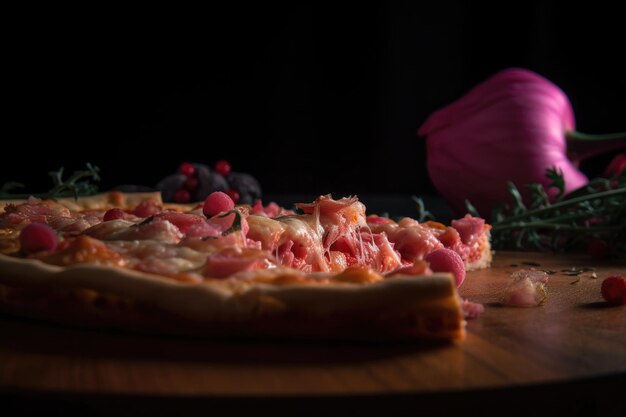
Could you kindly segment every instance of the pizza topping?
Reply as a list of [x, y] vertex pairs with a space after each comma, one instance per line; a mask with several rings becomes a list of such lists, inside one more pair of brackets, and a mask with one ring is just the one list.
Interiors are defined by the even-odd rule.
[[247, 221], [249, 225], [249, 230], [247, 237], [253, 240], [260, 242], [263, 249], [272, 251], [277, 248], [282, 235], [285, 230], [285, 226], [279, 221], [260, 215], [253, 214], [248, 217]]
[[215, 278], [226, 278], [239, 272], [248, 271], [267, 268], [273, 266], [266, 251], [250, 248], [245, 248], [234, 246], [230, 246], [208, 256], [203, 272], [203, 276]]
[[[434, 222], [420, 223], [408, 217], [397, 222], [383, 217], [365, 215], [365, 207], [355, 196], [335, 200], [330, 196], [321, 196], [312, 203], [297, 205], [304, 214], [296, 214], [273, 203], [264, 207], [260, 199], [252, 206], [236, 205], [224, 192], [213, 192], [202, 204], [187, 212], [164, 209], [157, 201], [147, 200], [134, 207], [95, 211], [70, 211], [53, 203], [31, 200], [27, 203], [9, 207], [0, 218], [6, 225], [14, 215], [18, 231], [22, 221], [28, 222], [40, 217], [65, 240], [51, 257], [43, 253], [38, 257], [45, 262], [62, 265], [83, 262], [105, 263], [191, 282], [212, 278], [243, 277], [245, 272], [281, 267], [308, 276], [313, 272], [322, 276], [343, 273], [337, 280], [348, 282], [371, 282], [392, 276], [432, 274], [433, 270], [451, 272], [460, 286], [464, 276], [463, 262], [471, 248], [463, 242], [459, 230]], [[461, 218], [459, 229], [467, 228], [468, 236], [477, 233], [479, 222]], [[479, 235], [484, 238], [484, 228]]]
[[212, 217], [218, 214], [223, 212], [227, 212], [234, 209], [235, 204], [232, 197], [223, 192], [217, 191], [210, 194], [205, 200], [203, 206], [203, 210], [204, 214], [208, 217]]
[[150, 200], [141, 202], [133, 211], [133, 214], [138, 217], [145, 218], [149, 217], [161, 211], [163, 209], [158, 202]]
[[229, 212], [223, 213], [206, 220], [208, 223], [220, 230], [222, 235], [224, 236], [237, 231], [241, 231], [244, 237], [248, 234], [249, 226], [246, 220], [239, 210], [230, 210]]
[[119, 219], [117, 220], [112, 220], [100, 223], [93, 226], [87, 229], [82, 232], [84, 234], [101, 240], [105, 240], [109, 239], [116, 234], [131, 227], [135, 227], [136, 224], [128, 220]]
[[56, 232], [48, 225], [40, 223], [31, 223], [21, 230], [19, 239], [21, 248], [25, 253], [30, 254], [45, 251], [53, 251], [56, 249], [58, 242], [58, 238]]
[[[123, 229], [109, 236], [103, 236], [104, 239], [109, 240], [153, 240], [165, 243], [178, 243], [183, 237], [183, 235], [178, 228], [173, 224], [170, 221], [154, 217], [152, 221], [144, 223]], [[119, 222], [120, 220], [115, 221]]]
[[252, 214], [259, 216], [274, 218], [281, 216], [295, 215], [296, 213], [291, 210], [284, 209], [274, 202], [270, 202], [267, 206], [263, 206], [262, 200], [257, 199], [252, 207]]
[[178, 228], [181, 233], [186, 234], [191, 227], [198, 224], [202, 223], [206, 223], [204, 218], [198, 215], [191, 214], [185, 213], [181, 213], [173, 211], [164, 211], [157, 214], [152, 218], [166, 220], [173, 224]]
[[[91, 224], [96, 224], [100, 222], [100, 219], [90, 219], [86, 217], [82, 217], [74, 220], [70, 224], [69, 222], [65, 225], [57, 229], [60, 232], [67, 234], [75, 235], [79, 234], [88, 229], [93, 225]], [[65, 218], [62, 219], [65, 220]]]
[[363, 251], [361, 262], [369, 266], [382, 273], [395, 270], [403, 265], [400, 255], [394, 249], [394, 245], [390, 242], [384, 233], [377, 234], [367, 233], [362, 233], [360, 237], [362, 242], [358, 247]]
[[200, 279], [201, 276], [197, 273], [205, 264], [207, 254], [200, 252], [189, 247], [172, 244], [164, 244], [160, 242], [150, 240], [146, 241], [135, 240], [133, 241], [109, 241], [105, 243], [108, 248], [121, 255], [125, 260], [125, 267], [145, 272], [168, 275], [182, 273], [197, 275], [196, 280]]
[[431, 269], [435, 272], [448, 272], [454, 275], [457, 287], [461, 286], [465, 278], [466, 272], [464, 263], [461, 257], [453, 250], [445, 248], [440, 248], [426, 255], [424, 259], [429, 263]]
[[439, 241], [430, 229], [421, 225], [417, 225], [413, 227], [401, 227], [393, 229], [388, 234], [389, 240], [394, 244], [394, 248], [401, 254], [402, 260], [412, 262], [416, 260], [423, 259], [425, 255], [437, 249], [443, 248], [443, 244]]
[[453, 220], [451, 223], [452, 227], [458, 231], [462, 242], [466, 245], [471, 245], [475, 243], [482, 234], [485, 226], [485, 220], [481, 218], [474, 217], [468, 214], [461, 219], [457, 220]]
[[123, 266], [125, 262], [120, 254], [108, 248], [104, 242], [87, 236], [77, 236], [79, 237], [69, 239], [62, 242], [58, 245], [58, 250], [55, 252], [40, 258], [44, 262], [56, 265], [65, 265], [65, 266], [82, 263], [101, 263], [119, 266]]
[[113, 208], [106, 211], [103, 217], [103, 221], [105, 222], [113, 220], [122, 219], [126, 218], [125, 217], [125, 212], [119, 208]]
[[203, 219], [202, 221], [194, 224], [188, 227], [185, 233], [186, 238], [216, 238], [222, 235], [222, 229], [217, 225], [211, 224]]
[[330, 268], [324, 255], [326, 251], [322, 244], [320, 236], [323, 235], [323, 228], [317, 224], [316, 219], [310, 216], [295, 215], [284, 217], [279, 220], [284, 229], [277, 247], [275, 250], [280, 265], [287, 266], [310, 272], [317, 271], [328, 272]]
[[5, 207], [4, 211], [0, 216], [0, 227], [4, 227], [18, 224], [24, 222], [29, 222], [48, 223], [50, 219], [60, 217], [71, 217], [70, 211], [65, 207], [57, 203], [50, 201], [43, 201], [31, 196], [26, 203], [17, 205], [9, 204]]
[[49, 218], [47, 223], [51, 228], [55, 230], [60, 231], [70, 226], [77, 221], [76, 218], [70, 217], [56, 217], [51, 219], [50, 220]]
[[360, 226], [366, 226], [365, 213], [365, 206], [355, 197], [347, 197], [335, 200], [328, 196], [320, 196], [315, 202], [306, 204], [296, 204], [296, 207], [300, 209], [306, 214], [310, 214], [319, 222], [326, 232], [324, 242], [325, 248], [333, 244], [340, 236], [344, 236], [351, 229]]

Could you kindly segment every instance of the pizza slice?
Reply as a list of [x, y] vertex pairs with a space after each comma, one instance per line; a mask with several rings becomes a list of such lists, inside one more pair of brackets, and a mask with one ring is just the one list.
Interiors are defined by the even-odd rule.
[[[8, 313], [88, 326], [108, 327], [151, 332], [206, 335], [213, 337], [253, 337], [369, 340], [452, 339], [464, 337], [463, 307], [456, 288], [454, 265], [447, 269], [445, 259], [433, 269], [427, 260], [430, 254], [443, 250], [452, 251], [468, 270], [490, 266], [489, 226], [481, 219], [467, 216], [447, 226], [433, 222], [420, 223], [408, 217], [397, 222], [378, 216], [366, 216], [365, 207], [355, 196], [336, 200], [329, 196], [321, 196], [311, 203], [296, 205], [297, 213], [274, 205], [238, 205], [213, 200], [197, 205], [163, 205], [158, 194], [126, 194], [114, 192], [74, 200], [5, 202], [0, 218], [0, 308]], [[34, 245], [33, 240], [49, 239], [52, 244]]]

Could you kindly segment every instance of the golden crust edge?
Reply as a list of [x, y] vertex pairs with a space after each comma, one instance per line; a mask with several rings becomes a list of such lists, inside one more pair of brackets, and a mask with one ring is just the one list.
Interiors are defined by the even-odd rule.
[[[437, 274], [430, 276], [392, 278], [375, 284], [292, 285], [286, 286], [252, 283], [235, 291], [212, 281], [199, 284], [185, 284], [159, 277], [123, 269], [93, 265], [80, 265], [68, 267], [55, 267], [33, 260], [12, 259], [0, 254], [0, 283], [4, 288], [4, 296], [0, 302], [0, 309], [11, 314], [54, 320], [54, 311], [33, 312], [10, 303], [6, 295], [14, 288], [35, 287], [56, 289], [90, 289], [99, 293], [114, 294], [139, 304], [156, 308], [168, 317], [179, 317], [180, 333], [175, 325], [165, 326], [159, 332], [171, 334], [200, 332], [208, 336], [219, 336], [309, 338], [318, 337], [334, 339], [460, 339], [465, 335], [460, 301], [452, 276], [448, 274]], [[68, 317], [61, 317], [55, 321], [68, 322]], [[317, 323], [325, 323], [321, 328]]]
[[[54, 200], [47, 199], [43, 201], [54, 201], [72, 210], [78, 211], [83, 210], [104, 210], [112, 207], [116, 207], [124, 209], [129, 209], [145, 201], [154, 201], [160, 204], [163, 204], [160, 192], [151, 192], [129, 193], [114, 191], [110, 191], [88, 196], [81, 196], [77, 199], [71, 198], [61, 198]], [[14, 200], [0, 200], [0, 212], [4, 210], [7, 205], [12, 204], [20, 204], [26, 202], [28, 199], [16, 199]]]

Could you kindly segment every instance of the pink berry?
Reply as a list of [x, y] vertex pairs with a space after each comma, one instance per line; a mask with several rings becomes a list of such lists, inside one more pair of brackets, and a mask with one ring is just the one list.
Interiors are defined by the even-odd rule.
[[125, 215], [124, 211], [118, 208], [113, 208], [106, 211], [103, 217], [103, 221], [108, 221], [120, 219], [124, 219]]
[[240, 196], [237, 190], [231, 188], [226, 191], [226, 194], [236, 203], [239, 201], [240, 197]]
[[179, 172], [188, 177], [192, 177], [195, 173], [196, 170], [192, 163], [186, 162], [181, 164], [179, 168]]
[[234, 202], [232, 198], [224, 192], [217, 191], [210, 194], [205, 200], [203, 207], [203, 213], [208, 217], [212, 217], [220, 213], [228, 211], [234, 209]]
[[231, 171], [231, 165], [228, 161], [224, 160], [220, 160], [218, 161], [217, 161], [214, 167], [214, 170], [219, 174], [223, 176], [227, 176]]
[[174, 197], [174, 201], [177, 203], [181, 204], [185, 204], [191, 201], [191, 196], [189, 192], [185, 189], [180, 189], [175, 193]]
[[454, 275], [457, 287], [459, 287], [463, 282], [465, 278], [466, 272], [464, 263], [460, 255], [450, 249], [442, 248], [434, 251], [426, 255], [424, 259], [430, 264], [430, 268], [435, 272], [448, 272]]
[[604, 299], [608, 302], [612, 304], [621, 304], [626, 303], [626, 279], [622, 276], [610, 276], [603, 281], [601, 288], [601, 293]]
[[36, 253], [42, 251], [53, 251], [56, 249], [58, 242], [58, 238], [56, 233], [52, 228], [45, 224], [41, 223], [31, 223], [22, 230], [19, 238], [22, 251], [28, 254]]

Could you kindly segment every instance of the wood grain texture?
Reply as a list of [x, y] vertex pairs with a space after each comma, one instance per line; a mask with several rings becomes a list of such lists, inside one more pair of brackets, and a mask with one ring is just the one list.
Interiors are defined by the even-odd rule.
[[[448, 344], [279, 343], [267, 341], [236, 342], [144, 336], [73, 329], [9, 317], [0, 317], [0, 389], [5, 392], [45, 392], [72, 395], [108, 394], [211, 397], [216, 398], [246, 396], [271, 397], [415, 394], [466, 391], [573, 381], [582, 379], [626, 374], [626, 305], [611, 306], [603, 302], [599, 292], [602, 279], [611, 274], [626, 274], [626, 265], [619, 263], [593, 264], [586, 258], [522, 253], [497, 253], [491, 270], [470, 272], [460, 291], [462, 296], [485, 304], [485, 313], [477, 320], [469, 322], [467, 340]], [[535, 261], [542, 265], [537, 268], [559, 271], [564, 268], [590, 266], [596, 267], [596, 280], [588, 273], [574, 277], [558, 272], [552, 275], [548, 284], [548, 301], [543, 307], [515, 308], [500, 305], [500, 298], [512, 272], [529, 266], [512, 267], [523, 261]]]

